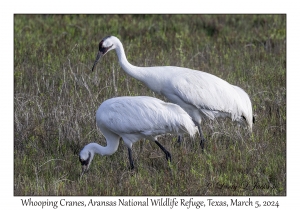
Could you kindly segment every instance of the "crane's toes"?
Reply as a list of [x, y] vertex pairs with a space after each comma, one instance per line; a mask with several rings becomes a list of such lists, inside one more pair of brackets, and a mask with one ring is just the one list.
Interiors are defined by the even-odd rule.
[[135, 168], [133, 164], [131, 164], [129, 168], [130, 171], [131, 169], [131, 171], [135, 169], [133, 168]]

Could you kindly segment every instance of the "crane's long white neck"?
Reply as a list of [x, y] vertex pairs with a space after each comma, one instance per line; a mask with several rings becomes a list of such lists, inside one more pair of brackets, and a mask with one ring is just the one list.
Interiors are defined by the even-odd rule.
[[119, 144], [119, 140], [115, 141], [106, 141], [109, 143], [105, 147], [100, 145], [96, 143], [91, 143], [85, 146], [84, 151], [85, 149], [89, 151], [94, 155], [95, 153], [99, 154], [103, 156], [107, 155], [111, 155], [116, 152], [117, 149]]
[[151, 76], [151, 71], [145, 71], [147, 70], [141, 67], [135, 66], [129, 63], [126, 57], [126, 56], [122, 43], [117, 39], [115, 39], [115, 44], [116, 44], [115, 48], [119, 61], [120, 64], [123, 69], [127, 74], [136, 79], [145, 83], [147, 83], [147, 80], [149, 80]]

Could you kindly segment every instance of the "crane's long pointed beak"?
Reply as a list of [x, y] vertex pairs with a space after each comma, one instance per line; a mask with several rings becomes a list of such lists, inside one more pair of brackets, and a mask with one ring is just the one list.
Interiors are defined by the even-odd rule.
[[93, 71], [101, 57], [103, 56], [103, 53], [99, 51], [98, 52], [98, 53], [96, 57], [96, 59], [92, 68], [92, 72]]

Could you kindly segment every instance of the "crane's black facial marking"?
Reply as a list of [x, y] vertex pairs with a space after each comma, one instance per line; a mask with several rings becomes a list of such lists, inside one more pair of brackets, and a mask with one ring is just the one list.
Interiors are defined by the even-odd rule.
[[104, 41], [111, 36], [108, 36], [104, 38], [104, 40], [103, 38], [99, 44], [99, 49], [98, 53], [96, 57], [96, 59], [92, 68], [92, 72], [93, 71], [98, 62], [102, 56], [106, 54], [111, 47], [112, 49], [113, 43], [111, 46], [105, 47], [103, 45]]
[[102, 55], [106, 54], [106, 53], [113, 45], [112, 43], [112, 45], [108, 47], [104, 47], [103, 44], [103, 43], [105, 40], [104, 38], [99, 44], [99, 51], [100, 53], [101, 51]]
[[79, 161], [80, 161], [82, 166], [87, 166], [89, 164], [91, 156], [91, 154], [89, 151], [88, 155], [89, 153], [89, 157], [85, 160], [80, 158], [80, 155], [79, 157]]
[[100, 41], [99, 46], [99, 50], [103, 55], [114, 45], [108, 46], [110, 47], [105, 47], [103, 46], [103, 42], [107, 39], [111, 37], [112, 36], [107, 36], [105, 37]]

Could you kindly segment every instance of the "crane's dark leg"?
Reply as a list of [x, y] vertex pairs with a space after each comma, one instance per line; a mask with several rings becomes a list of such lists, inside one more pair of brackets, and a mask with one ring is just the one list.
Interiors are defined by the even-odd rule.
[[167, 161], [170, 160], [171, 162], [171, 155], [159, 142], [155, 140], [155, 142], [165, 154], [166, 156]]
[[203, 151], [204, 148], [204, 144], [206, 140], [205, 139], [203, 133], [199, 124], [197, 126], [199, 131], [200, 137], [200, 145]]
[[183, 139], [183, 135], [178, 135], [178, 137], [177, 142], [180, 143], [181, 143], [181, 142]]
[[[204, 148], [204, 144], [206, 140], [205, 139], [203, 133], [199, 124], [197, 124], [198, 130], [199, 130], [200, 138], [200, 145], [203, 150]], [[178, 135], [178, 137], [177, 142], [180, 143], [181, 143], [181, 142], [183, 139], [183, 135]]]
[[134, 164], [132, 158], [132, 151], [129, 147], [128, 149], [129, 159], [130, 165], [130, 169], [133, 170], [134, 168]]

